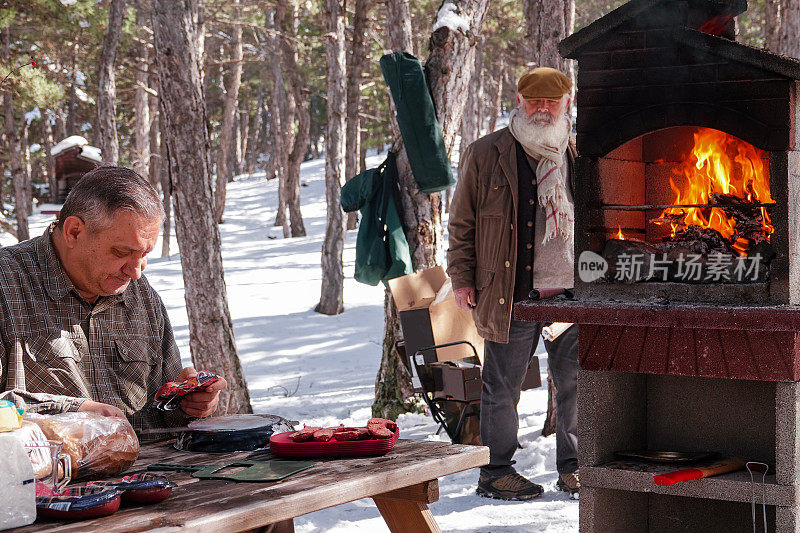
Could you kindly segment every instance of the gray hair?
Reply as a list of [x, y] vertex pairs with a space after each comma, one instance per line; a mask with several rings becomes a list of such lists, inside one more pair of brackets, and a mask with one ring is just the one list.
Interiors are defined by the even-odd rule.
[[82, 177], [69, 193], [60, 211], [56, 228], [60, 229], [68, 216], [76, 216], [82, 219], [91, 231], [99, 231], [109, 227], [112, 217], [119, 211], [127, 211], [135, 213], [148, 220], [164, 219], [165, 213], [158, 193], [147, 181], [132, 169], [113, 166], [103, 166], [90, 171]]

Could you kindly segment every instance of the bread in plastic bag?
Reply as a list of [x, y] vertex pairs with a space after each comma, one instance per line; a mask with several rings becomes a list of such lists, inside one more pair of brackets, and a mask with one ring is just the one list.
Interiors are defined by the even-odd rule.
[[[45, 447], [48, 443], [47, 437], [43, 432], [38, 425], [28, 420], [23, 420], [20, 429], [13, 432], [25, 446], [34, 470], [34, 475], [37, 480], [47, 477], [52, 473], [53, 465], [51, 454], [49, 449]], [[35, 446], [28, 447], [25, 445], [41, 445], [41, 447]]]
[[70, 412], [53, 415], [43, 415], [31, 414], [25, 416], [40, 427], [48, 439], [63, 442], [62, 451], [71, 457], [73, 480], [90, 476], [101, 477], [112, 476], [122, 473], [134, 463], [139, 454], [139, 441], [131, 425], [125, 418], [109, 417], [87, 412]]

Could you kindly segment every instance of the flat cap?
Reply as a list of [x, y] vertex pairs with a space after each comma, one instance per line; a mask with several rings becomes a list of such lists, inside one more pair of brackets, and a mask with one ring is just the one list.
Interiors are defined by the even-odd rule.
[[521, 77], [518, 82], [518, 93], [525, 98], [530, 99], [549, 99], [556, 100], [561, 98], [565, 94], [571, 91], [572, 84], [569, 78], [563, 73], [558, 70], [548, 67], [538, 67], [528, 72]]

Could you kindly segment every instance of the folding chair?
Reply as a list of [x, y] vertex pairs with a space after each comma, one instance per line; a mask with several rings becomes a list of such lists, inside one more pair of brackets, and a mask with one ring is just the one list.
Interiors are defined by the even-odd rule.
[[[471, 348], [476, 359], [478, 359], [477, 351], [473, 344], [467, 341], [458, 341], [420, 348], [414, 354], [411, 361], [414, 369], [419, 379], [421, 387], [414, 391], [420, 394], [430, 410], [432, 418], [440, 425], [439, 432], [443, 429], [454, 444], [461, 444], [461, 432], [468, 417], [479, 417], [479, 411], [480, 399], [464, 400], [449, 398], [435, 398], [435, 383], [433, 374], [428, 364], [424, 359], [423, 353], [441, 348], [462, 344], [466, 344]], [[455, 427], [447, 423], [446, 414], [446, 408], [448, 404], [454, 404], [458, 406], [458, 420]]]

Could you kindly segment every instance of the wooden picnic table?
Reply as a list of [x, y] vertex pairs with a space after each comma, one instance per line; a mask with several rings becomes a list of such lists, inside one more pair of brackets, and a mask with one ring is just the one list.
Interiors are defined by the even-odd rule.
[[[292, 475], [278, 482], [260, 483], [195, 479], [187, 472], [166, 472], [167, 476], [178, 485], [164, 502], [150, 506], [123, 507], [115, 514], [102, 518], [73, 522], [38, 521], [32, 525], [12, 530], [16, 533], [45, 531], [59, 532], [136, 532], [145, 530], [174, 531], [184, 529], [222, 533], [251, 530], [274, 524], [273, 531], [293, 531], [292, 518], [329, 507], [368, 497], [372, 498], [391, 531], [408, 533], [440, 531], [427, 505], [438, 500], [438, 478], [487, 464], [489, 459], [488, 447], [455, 445], [440, 442], [405, 440], [401, 438], [387, 455], [376, 457], [360, 457], [336, 459], [312, 459], [317, 464], [309, 469]], [[176, 451], [169, 441], [143, 445], [138, 460], [127, 473], [142, 472], [151, 463], [190, 464], [212, 464], [235, 460], [271, 458], [271, 454], [207, 454]]]

